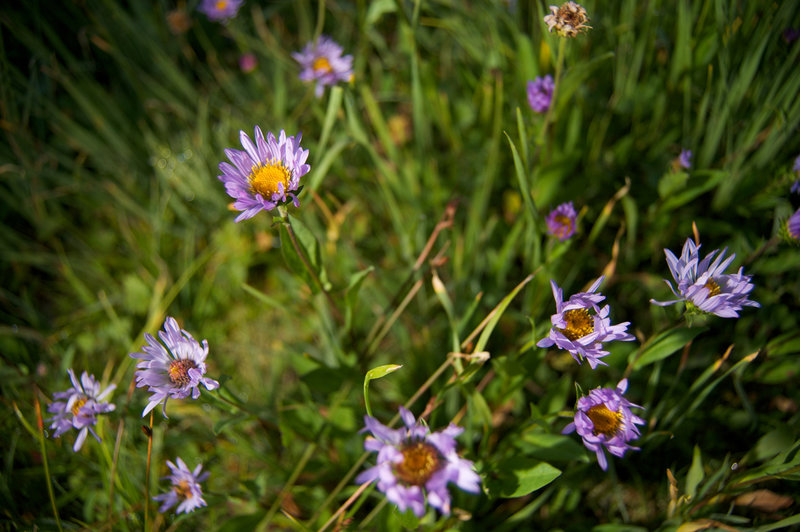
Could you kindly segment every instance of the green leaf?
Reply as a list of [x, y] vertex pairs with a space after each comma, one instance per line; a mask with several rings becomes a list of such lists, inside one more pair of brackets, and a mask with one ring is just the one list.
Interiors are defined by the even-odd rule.
[[547, 463], [528, 458], [513, 457], [503, 460], [494, 467], [498, 477], [486, 480], [491, 496], [498, 497], [511, 498], [524, 496], [547, 485], [560, 476], [562, 471]]
[[700, 448], [696, 445], [694, 445], [693, 460], [686, 477], [685, 492], [689, 497], [694, 498], [697, 491], [697, 487], [704, 477], [704, 473]]
[[527, 432], [522, 434], [520, 447], [524, 447], [526, 456], [530, 456], [536, 458], [548, 461], [557, 461], [564, 462], [576, 460], [585, 462], [589, 461], [583, 446], [579, 444], [572, 438], [564, 435], [539, 432]]
[[403, 365], [390, 364], [379, 366], [368, 371], [365, 376], [364, 383], [364, 397], [366, 410], [368, 415], [372, 415], [368, 396], [369, 382], [372, 380], [381, 378], [403, 367], [401, 366]]
[[636, 352], [631, 355], [631, 357], [636, 357], [634, 364], [634, 369], [638, 369], [655, 362], [666, 358], [683, 347], [700, 334], [706, 331], [708, 327], [700, 327], [698, 328], [682, 328], [672, 329], [660, 334], [656, 337], [642, 346], [643, 349], [638, 356]]

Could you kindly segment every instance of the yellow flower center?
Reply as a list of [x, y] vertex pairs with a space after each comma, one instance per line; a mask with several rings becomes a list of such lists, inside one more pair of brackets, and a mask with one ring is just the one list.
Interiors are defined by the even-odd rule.
[[191, 378], [188, 374], [189, 370], [197, 367], [196, 363], [189, 359], [180, 359], [172, 362], [168, 369], [169, 378], [172, 383], [179, 386], [183, 386], [188, 384], [191, 382]]
[[191, 488], [189, 482], [186, 480], [181, 480], [178, 484], [173, 487], [173, 490], [176, 494], [180, 500], [184, 500], [188, 499], [191, 495]]
[[566, 328], [560, 330], [569, 340], [574, 341], [594, 332], [594, 320], [587, 309], [575, 309], [564, 312], [564, 319], [567, 324]]
[[586, 413], [593, 424], [593, 434], [602, 433], [608, 437], [612, 437], [620, 431], [623, 415], [619, 412], [613, 412], [603, 404], [592, 406]]
[[333, 70], [327, 58], [323, 57], [319, 57], [314, 60], [312, 64], [312, 68], [316, 71], [321, 71], [327, 74], [331, 73]]
[[224, 10], [227, 6], [229, 1], [225, 0], [218, 0], [215, 4], [215, 8], [220, 11]]
[[560, 237], [565, 235], [569, 233], [572, 229], [572, 220], [567, 216], [558, 214], [553, 219], [561, 226], [556, 232], [556, 236]]
[[81, 408], [87, 403], [88, 399], [86, 396], [81, 396], [81, 398], [76, 401], [73, 406], [71, 410], [74, 416], [78, 415]]
[[402, 449], [403, 461], [395, 465], [394, 470], [396, 476], [402, 481], [407, 484], [420, 486], [425, 484], [440, 467], [440, 463], [439, 454], [433, 445], [423, 442], [415, 442], [407, 445]]
[[710, 280], [703, 286], [709, 290], [709, 294], [708, 297], [711, 297], [717, 295], [721, 292], [721, 290], [719, 286], [715, 281], [711, 280]]
[[260, 194], [266, 199], [271, 200], [273, 195], [279, 193], [278, 183], [282, 183], [284, 191], [288, 190], [289, 182], [291, 175], [288, 169], [279, 162], [269, 162], [266, 164], [253, 166], [248, 180], [254, 194]]

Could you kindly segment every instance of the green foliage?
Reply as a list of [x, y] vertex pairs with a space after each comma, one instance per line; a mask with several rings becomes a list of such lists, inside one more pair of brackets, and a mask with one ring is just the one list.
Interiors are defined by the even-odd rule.
[[[0, 394], [4, 411], [0, 501], [2, 529], [241, 530], [342, 528], [507, 530], [536, 529], [616, 531], [729, 529], [768, 530], [796, 526], [800, 464], [798, 414], [800, 262], [796, 248], [779, 242], [779, 225], [799, 207], [790, 192], [800, 119], [800, 41], [788, 42], [783, 30], [800, 27], [800, 7], [793, 2], [711, 0], [586, 2], [592, 30], [567, 42], [546, 31], [546, 3], [493, 1], [247, 2], [226, 25], [210, 21], [192, 3], [92, 1], [0, 8], [0, 275]], [[402, 404], [436, 431], [453, 422], [464, 428], [457, 451], [482, 475], [482, 493], [464, 493], [451, 484], [452, 514], [399, 512], [374, 485], [360, 488], [353, 479], [376, 459], [364, 451], [363, 416], [368, 413], [388, 426]], [[256, 124], [266, 131], [302, 132], [310, 168], [299, 203], [235, 224], [217, 166]], [[679, 250], [696, 225], [704, 253], [727, 246], [753, 281], [760, 308], [744, 308], [737, 320], [699, 315], [686, 324], [677, 307], [658, 308], [649, 301], [672, 299], [663, 249]], [[169, 418], [140, 418], [147, 393], [134, 387], [134, 353], [167, 317], [209, 344], [208, 373], [223, 385], [198, 400], [170, 400]], [[578, 365], [567, 352], [535, 347], [548, 333], [555, 308], [549, 280], [573, 295], [601, 276], [612, 323], [628, 321], [638, 341], [609, 343], [605, 366]], [[632, 450], [602, 471], [577, 434], [562, 434], [581, 395], [624, 379], [644, 424]], [[68, 385], [67, 368], [93, 373], [104, 385], [115, 384], [115, 411], [103, 417], [79, 453], [72, 452], [76, 431], [49, 439], [47, 404]], [[354, 56], [354, 79], [315, 96], [290, 55], [324, 32]], [[208, 506], [188, 515], [160, 514], [150, 496], [169, 490], [165, 461], [178, 457], [211, 473], [202, 490]], [[576, 235], [564, 243], [548, 236], [544, 220], [551, 208], [571, 200], [579, 214]], [[551, 112], [537, 115], [526, 103], [526, 83], [548, 73], [559, 79]], [[692, 168], [680, 171], [674, 162], [682, 148], [694, 151]], [[241, 54], [254, 53], [259, 66], [248, 74], [237, 65]]]

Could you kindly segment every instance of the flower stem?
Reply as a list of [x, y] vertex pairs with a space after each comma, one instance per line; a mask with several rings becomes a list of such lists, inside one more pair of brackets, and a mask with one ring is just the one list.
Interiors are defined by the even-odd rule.
[[544, 142], [545, 135], [552, 119], [554, 107], [556, 106], [558, 90], [563, 69], [564, 58], [564, 54], [566, 39], [560, 37], [559, 41], [557, 53], [556, 67], [554, 79], [554, 86], [550, 104], [547, 109], [544, 121], [541, 128], [536, 142], [537, 148], [537, 155]]
[[344, 319], [330, 293], [325, 288], [315, 270], [314, 270], [296, 238], [288, 213], [284, 207], [279, 207], [279, 212], [281, 217], [284, 222], [292, 244], [297, 254], [300, 258], [313, 281], [325, 296], [328, 301], [332, 312], [339, 323], [344, 323]]
[[291, 475], [286, 484], [281, 491], [273, 504], [270, 508], [264, 522], [268, 525], [281, 505], [285, 497], [289, 492], [307, 463], [317, 449], [317, 441], [308, 444], [305, 451]]
[[151, 410], [150, 414], [149, 429], [145, 431], [148, 437], [147, 459], [146, 468], [145, 496], [144, 505], [144, 529], [148, 530], [149, 503], [150, 499], [149, 495], [150, 489], [150, 480], [151, 458], [153, 434], [153, 411]]
[[34, 401], [37, 419], [37, 426], [39, 430], [40, 450], [42, 458], [47, 488], [53, 512], [59, 531], [63, 531], [55, 500], [52, 484], [50, 479], [50, 475], [46, 449], [42, 415], [41, 408], [36, 391], [35, 389], [34, 396]]

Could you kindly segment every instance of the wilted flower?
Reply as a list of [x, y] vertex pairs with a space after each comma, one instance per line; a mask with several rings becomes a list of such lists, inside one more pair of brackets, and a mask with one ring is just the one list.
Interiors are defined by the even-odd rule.
[[607, 470], [608, 465], [604, 450], [604, 446], [613, 456], [622, 457], [627, 450], [638, 450], [637, 447], [630, 446], [628, 442], [638, 438], [640, 433], [636, 425], [644, 424], [644, 420], [631, 413], [630, 407], [643, 408], [625, 399], [622, 395], [627, 388], [627, 379], [623, 379], [618, 383], [616, 390], [608, 388], [598, 388], [591, 391], [588, 396], [582, 397], [578, 400], [574, 421], [565, 427], [562, 433], [566, 434], [577, 430], [586, 448], [595, 452], [600, 466], [603, 470]]
[[552, 76], [549, 74], [543, 77], [537, 77], [532, 81], [528, 81], [527, 86], [527, 96], [530, 107], [537, 113], [542, 113], [546, 111], [551, 104], [553, 94], [555, 87], [554, 81]]
[[682, 149], [680, 154], [678, 160], [680, 166], [685, 169], [689, 169], [691, 166], [692, 151], [687, 149]]
[[198, 9], [206, 15], [211, 21], [223, 21], [223, 22], [235, 17], [244, 0], [203, 0], [198, 8]]
[[575, 232], [577, 214], [571, 201], [560, 205], [550, 212], [546, 219], [547, 228], [548, 234], [557, 237], [560, 241], [564, 241], [570, 238]]
[[163, 503], [158, 511], [162, 513], [179, 502], [176, 514], [193, 512], [195, 509], [208, 505], [202, 497], [202, 491], [199, 483], [208, 479], [209, 473], [207, 472], [201, 474], [202, 464], [198, 464], [194, 471], [190, 471], [179, 456], [176, 461], [177, 466], [168, 460], [167, 462], [172, 474], [162, 478], [169, 478], [172, 483], [172, 489], [166, 493], [152, 497], [152, 499]]
[[473, 493], [479, 492], [480, 478], [473, 469], [473, 463], [460, 457], [456, 452], [455, 438], [463, 432], [462, 428], [451, 423], [448, 427], [438, 432], [431, 433], [428, 427], [418, 423], [412, 413], [401, 406], [399, 410], [406, 429], [390, 429], [370, 416], [365, 416], [365, 429], [373, 435], [366, 438], [364, 446], [366, 450], [378, 452], [377, 464], [360, 474], [355, 481], [360, 484], [377, 479], [377, 488], [404, 513], [408, 507], [420, 518], [425, 514], [425, 496], [430, 505], [449, 515], [451, 501], [447, 486], [451, 481], [463, 490]]
[[584, 32], [592, 27], [586, 25], [589, 21], [585, 8], [573, 1], [569, 1], [558, 7], [554, 6], [550, 6], [551, 14], [544, 17], [544, 21], [547, 25], [550, 32], [555, 28], [557, 34], [563, 37], [576, 37], [579, 33]]
[[258, 64], [257, 57], [252, 53], [246, 53], [241, 55], [239, 59], [239, 66], [242, 71], [246, 73], [249, 73], [255, 70]]
[[575, 360], [580, 364], [582, 359], [586, 359], [593, 370], [598, 364], [607, 365], [601, 358], [610, 353], [603, 349], [603, 343], [616, 340], [631, 341], [636, 337], [626, 332], [629, 322], [611, 325], [609, 317], [610, 311], [609, 304], [601, 308], [597, 305], [605, 299], [604, 295], [595, 292], [604, 279], [603, 275], [593, 283], [588, 292], [583, 292], [572, 295], [567, 302], [563, 302], [563, 292], [552, 279], [551, 286], [557, 306], [557, 313], [551, 316], [551, 328], [548, 335], [536, 344], [540, 347], [548, 347], [555, 345], [559, 348], [569, 351]]
[[220, 163], [219, 168], [222, 173], [218, 178], [224, 183], [227, 194], [236, 200], [232, 205], [236, 210], [244, 211], [235, 218], [235, 222], [251, 218], [262, 210], [271, 211], [277, 206], [288, 202], [287, 196], [295, 206], [300, 206], [296, 194], [300, 187], [300, 178], [310, 171], [310, 166], [304, 163], [308, 156], [308, 150], [303, 150], [300, 144], [301, 134], [287, 138], [285, 133], [282, 129], [277, 140], [270, 131], [265, 139], [259, 126], [255, 126], [254, 144], [244, 131], [240, 131], [240, 141], [245, 150], [226, 149], [225, 154], [233, 164], [225, 162]]
[[161, 343], [149, 334], [145, 332], [146, 345], [142, 347], [143, 353], [130, 353], [131, 357], [143, 360], [137, 364], [136, 381], [138, 387], [148, 386], [148, 391], [152, 393], [148, 404], [142, 413], [143, 417], [157, 405], [163, 402], [162, 413], [166, 417], [166, 403], [169, 398], [183, 399], [191, 395], [192, 399], [197, 399], [200, 394], [199, 384], [210, 390], [218, 388], [220, 384], [215, 380], [205, 377], [206, 369], [205, 360], [208, 354], [208, 341], [203, 339], [201, 346], [187, 331], [180, 329], [176, 320], [168, 316], [164, 323], [163, 330], [158, 333]]
[[327, 36], [320, 36], [316, 43], [311, 42], [307, 44], [301, 52], [295, 52], [291, 54], [300, 65], [302, 69], [299, 77], [303, 81], [316, 81], [315, 93], [317, 97], [322, 96], [325, 85], [333, 85], [341, 81], [350, 82], [353, 78], [353, 55], [342, 56], [343, 50], [337, 43]]
[[67, 371], [73, 386], [65, 392], [57, 392], [53, 394], [56, 401], [48, 405], [48, 411], [55, 416], [45, 421], [50, 424], [49, 428], [55, 430], [52, 436], [56, 438], [72, 428], [80, 431], [72, 448], [75, 453], [80, 450], [89, 432], [99, 441], [101, 440], [92, 427], [97, 423], [97, 415], [113, 411], [116, 405], [104, 402], [104, 398], [115, 389], [116, 385], [110, 385], [101, 393], [100, 385], [93, 376], [84, 371], [79, 382], [71, 368]]
[[749, 300], [748, 295], [754, 286], [750, 282], [751, 276], [743, 275], [743, 267], [735, 274], [727, 274], [723, 273], [735, 257], [735, 253], [724, 260], [727, 247], [714, 259], [719, 250], [712, 251], [700, 262], [699, 251], [701, 246], [687, 238], [679, 260], [668, 248], [664, 250], [671, 273], [677, 285], [677, 291], [669, 280], [664, 280], [679, 299], [662, 302], [651, 299], [651, 303], [664, 307], [684, 300], [690, 309], [695, 309], [722, 317], [738, 317], [738, 312], [744, 306], [760, 307], [759, 303]]

